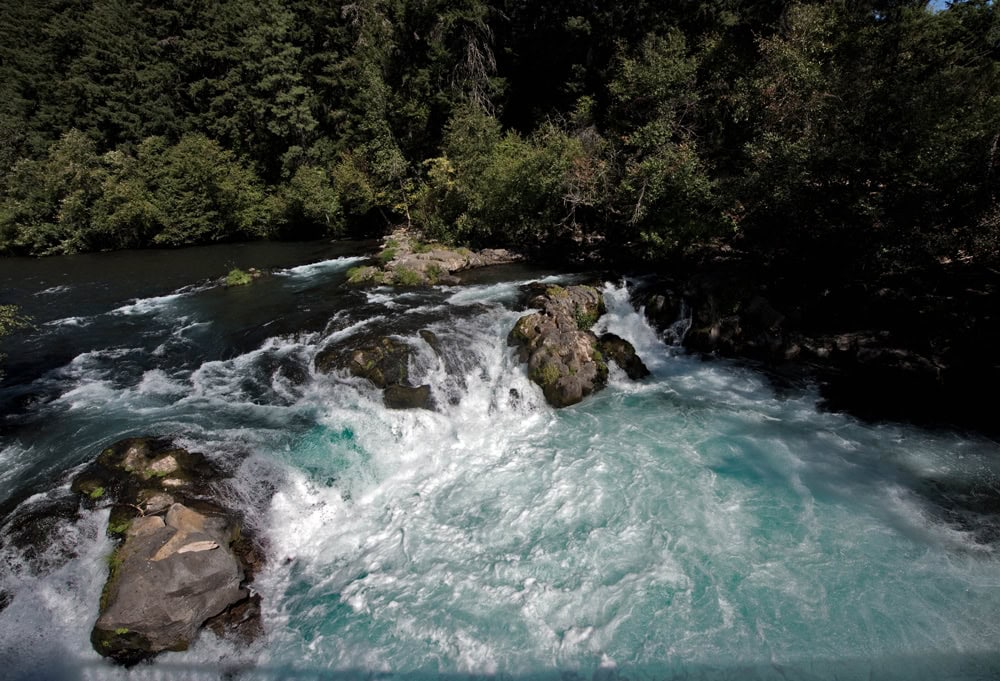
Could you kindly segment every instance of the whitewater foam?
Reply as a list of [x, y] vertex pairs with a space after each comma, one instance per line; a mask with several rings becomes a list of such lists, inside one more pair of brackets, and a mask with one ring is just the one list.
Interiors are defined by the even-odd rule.
[[321, 275], [343, 271], [358, 263], [363, 262], [369, 258], [360, 257], [341, 257], [289, 268], [276, 272], [275, 275], [281, 275], [300, 278], [310, 278]]
[[73, 287], [70, 285], [58, 285], [38, 291], [33, 295], [37, 296], [45, 296], [56, 295], [69, 292]]
[[[806, 390], [776, 396], [759, 373], [725, 361], [703, 362], [663, 342], [629, 303], [626, 285], [604, 286], [608, 313], [594, 328], [627, 338], [654, 373], [637, 383], [613, 367], [609, 387], [576, 407], [553, 411], [505, 341], [520, 312], [510, 309], [523, 281], [417, 293], [380, 290], [365, 295], [371, 314], [336, 313], [323, 331], [274, 337], [249, 352], [184, 368], [144, 367], [123, 377], [109, 370], [141, 349], [86, 353], [59, 375], [67, 383], [61, 400], [80, 407], [67, 417], [90, 449], [134, 425], [179, 435], [178, 443], [226, 464], [236, 475], [224, 490], [267, 541], [270, 560], [254, 584], [263, 596], [267, 636], [250, 650], [204, 635], [188, 652], [167, 654], [151, 668], [194, 677], [207, 667], [250, 664], [234, 676], [259, 679], [292, 671], [331, 675], [334, 670], [558, 676], [559, 670], [604, 679], [619, 673], [630, 677], [767, 678], [929, 678], [959, 666], [953, 656], [975, 653], [985, 677], [1000, 669], [996, 653], [998, 562], [990, 549], [946, 514], [934, 513], [919, 483], [942, 480], [961, 488], [998, 480], [994, 444], [895, 426], [872, 427], [814, 409], [816, 395]], [[399, 309], [420, 310], [438, 341], [433, 346], [414, 330], [397, 335], [412, 348], [410, 379], [431, 386], [438, 410], [388, 411], [378, 390], [362, 379], [312, 369], [317, 351], [350, 340], [371, 325], [391, 329]], [[64, 569], [14, 584], [15, 605], [23, 589], [47, 590], [90, 616], [103, 573], [98, 557], [107, 540], [97, 536]], [[58, 625], [62, 612], [38, 606], [37, 619], [56, 631], [39, 646], [93, 661], [79, 617]], [[39, 454], [9, 443], [0, 452], [0, 463], [27, 461]], [[59, 584], [69, 573], [90, 575], [80, 594], [67, 594]], [[5, 645], [23, 640], [11, 632], [7, 611], [0, 611], [0, 633]], [[116, 424], [98, 431], [98, 414]]]
[[61, 327], [59, 326], [81, 327], [91, 322], [93, 318], [74, 316], [44, 322], [44, 326]]

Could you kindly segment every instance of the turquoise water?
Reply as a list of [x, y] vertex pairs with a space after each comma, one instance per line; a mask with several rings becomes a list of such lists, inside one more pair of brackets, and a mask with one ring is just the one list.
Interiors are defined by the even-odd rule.
[[[97, 444], [138, 428], [165, 431], [219, 459], [239, 463], [229, 492], [234, 502], [254, 509], [251, 521], [267, 539], [270, 562], [253, 586], [263, 597], [267, 635], [248, 648], [203, 635], [189, 652], [163, 654], [152, 666], [120, 671], [102, 663], [86, 642], [103, 576], [102, 512], [86, 514], [63, 539], [77, 555], [48, 569], [4, 578], [14, 600], [0, 615], [0, 636], [9, 662], [26, 674], [47, 654], [65, 655], [84, 678], [222, 678], [322, 678], [341, 678], [340, 672], [410, 677], [787, 679], [1000, 678], [1000, 571], [989, 512], [947, 502], [977, 490], [997, 490], [997, 445], [991, 441], [892, 425], [873, 426], [818, 411], [809, 388], [777, 392], [762, 374], [730, 363], [688, 357], [660, 341], [629, 303], [625, 285], [606, 285], [609, 313], [599, 325], [632, 340], [653, 376], [636, 384], [614, 370], [607, 390], [571, 409], [550, 410], [506, 345], [518, 280], [418, 293], [383, 290], [354, 294], [307, 332], [267, 336], [256, 348], [208, 360], [184, 343], [184, 362], [142, 364], [129, 375], [105, 367], [105, 358], [73, 359], [81, 369], [57, 389], [53, 429], [84, 431]], [[384, 327], [395, 331], [416, 350], [410, 373], [432, 386], [440, 411], [386, 411], [376, 390], [354, 378], [311, 374], [301, 385], [281, 372], [291, 362], [305, 368], [325, 344]], [[312, 286], [340, 286], [347, 263], [300, 270], [273, 284], [298, 297]], [[32, 443], [25, 434], [7, 440], [2, 451], [11, 470], [30, 469], [53, 434]], [[215, 328], [196, 292], [186, 303], [189, 323]], [[447, 350], [443, 362], [415, 331], [430, 327]], [[169, 332], [153, 330], [146, 354], [155, 353]]]

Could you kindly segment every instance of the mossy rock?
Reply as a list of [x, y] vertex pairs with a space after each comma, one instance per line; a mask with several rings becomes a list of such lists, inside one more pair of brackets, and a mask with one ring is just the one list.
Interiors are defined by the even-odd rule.
[[210, 485], [224, 474], [201, 454], [176, 447], [168, 440], [156, 438], [131, 438], [116, 443], [107, 448], [71, 482], [71, 490], [82, 495], [85, 505], [94, 506], [121, 504], [139, 507], [145, 502], [140, 493], [162, 492], [190, 500], [203, 499], [211, 497]]
[[412, 350], [406, 343], [390, 337], [377, 337], [365, 340], [350, 346], [333, 346], [325, 349], [318, 354], [315, 361], [317, 371], [328, 373], [336, 369], [346, 370], [352, 375], [369, 380], [377, 387], [384, 388], [388, 385], [406, 385], [408, 381], [408, 364]]
[[599, 340], [597, 352], [601, 354], [602, 359], [606, 357], [614, 362], [633, 380], [639, 380], [651, 374], [648, 369], [636, 353], [631, 343], [612, 333], [605, 333]]
[[124, 537], [134, 519], [138, 514], [138, 510], [134, 507], [120, 504], [112, 507], [109, 517], [107, 531], [110, 536], [117, 537]]
[[148, 638], [140, 633], [124, 628], [117, 628], [113, 630], [106, 630], [94, 628], [91, 633], [91, 642], [95, 650], [105, 656], [113, 659], [123, 665], [132, 666], [150, 657], [154, 652]]
[[597, 347], [597, 339], [590, 329], [605, 311], [603, 296], [596, 288], [589, 286], [545, 286], [534, 283], [526, 288], [528, 306], [542, 310], [520, 317], [508, 335], [508, 344], [518, 348], [519, 360], [528, 362], [530, 379], [541, 387], [546, 399], [553, 407], [571, 406], [607, 384], [608, 368], [603, 355]]
[[347, 273], [347, 284], [354, 286], [359, 286], [384, 283], [384, 274], [379, 268], [372, 266], [361, 266], [350, 268]]
[[[541, 315], [534, 313], [533, 314], [525, 315], [518, 319], [508, 335], [508, 346], [526, 346], [531, 344], [542, 334], [541, 325], [543, 319]], [[523, 356], [522, 361], [528, 359]]]

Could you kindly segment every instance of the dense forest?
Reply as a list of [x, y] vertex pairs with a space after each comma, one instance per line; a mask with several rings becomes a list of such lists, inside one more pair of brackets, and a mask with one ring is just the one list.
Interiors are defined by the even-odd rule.
[[1000, 232], [998, 141], [1000, 137], [1000, 18], [992, 1], [967, 0], [936, 8], [918, 0], [539, 2], [520, 0], [193, 1], [39, 0], [0, 5], [0, 253], [37, 255], [260, 238], [301, 238], [376, 233], [393, 224], [412, 224], [433, 239], [477, 245], [510, 245], [565, 257], [590, 253], [655, 261], [707, 245], [771, 254], [836, 253], [843, 263], [881, 271], [945, 259], [996, 259]]

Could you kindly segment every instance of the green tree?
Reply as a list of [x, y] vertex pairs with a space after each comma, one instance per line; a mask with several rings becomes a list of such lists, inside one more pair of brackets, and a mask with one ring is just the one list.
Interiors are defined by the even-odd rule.
[[187, 90], [194, 112], [190, 124], [243, 157], [253, 159], [264, 175], [272, 180], [278, 176], [284, 156], [292, 147], [305, 148], [313, 142], [317, 121], [312, 111], [319, 106], [316, 95], [304, 80], [301, 70], [302, 48], [296, 44], [299, 28], [295, 14], [276, 0], [258, 2], [232, 2], [206, 5], [198, 16], [198, 21], [182, 35], [179, 58], [188, 80]]
[[144, 168], [146, 183], [162, 225], [152, 239], [155, 245], [177, 246], [241, 238], [259, 238], [267, 235], [268, 227], [263, 188], [252, 171], [216, 142], [200, 134], [187, 134], [176, 145], [166, 146], [162, 139], [152, 138], [144, 142], [138, 150], [138, 156]]
[[104, 249], [138, 248], [149, 245], [154, 237], [163, 227], [166, 218], [163, 213], [163, 206], [159, 205], [151, 187], [151, 176], [156, 173], [164, 150], [163, 145], [150, 142], [139, 147], [138, 156], [119, 150], [109, 152], [103, 156], [102, 161], [107, 172], [100, 195], [96, 200], [93, 207], [90, 230], [94, 242]]
[[92, 206], [100, 194], [106, 174], [92, 140], [80, 131], [72, 130], [50, 147], [46, 158], [38, 160], [22, 159], [15, 164], [6, 180], [5, 199], [0, 206], [0, 251], [40, 255], [73, 253], [93, 249], [90, 219]]
[[570, 197], [574, 191], [579, 192], [580, 169], [587, 156], [583, 142], [555, 125], [546, 124], [527, 139], [512, 131], [503, 134], [497, 120], [476, 107], [467, 107], [458, 111], [449, 125], [444, 144], [445, 155], [427, 162], [427, 177], [416, 195], [418, 221], [435, 238], [480, 244], [497, 243], [530, 247], [551, 243], [572, 228], [575, 204]]
[[714, 193], [715, 183], [699, 149], [697, 122], [698, 93], [696, 83], [697, 59], [689, 53], [683, 34], [674, 29], [663, 36], [647, 35], [635, 55], [622, 55], [610, 86], [609, 122], [618, 139], [619, 179], [613, 200], [614, 215], [631, 228], [632, 236], [645, 246], [649, 255], [661, 255], [715, 233], [720, 226]]
[[287, 183], [282, 184], [272, 198], [272, 222], [277, 225], [280, 233], [299, 237], [310, 236], [341, 236], [344, 227], [343, 213], [340, 203], [340, 197], [334, 186], [331, 174], [322, 168], [311, 166], [301, 166]]

